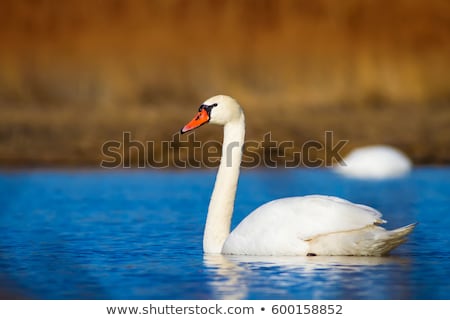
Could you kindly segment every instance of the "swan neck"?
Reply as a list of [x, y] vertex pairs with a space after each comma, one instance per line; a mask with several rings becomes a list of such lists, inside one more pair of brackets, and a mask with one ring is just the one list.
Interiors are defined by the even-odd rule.
[[245, 121], [244, 116], [242, 113], [238, 120], [227, 123], [224, 127], [224, 135], [221, 160], [209, 206], [203, 241], [204, 253], [221, 253], [224, 244], [230, 232], [230, 228], [233, 211], [242, 155], [242, 147], [244, 142], [245, 130]]

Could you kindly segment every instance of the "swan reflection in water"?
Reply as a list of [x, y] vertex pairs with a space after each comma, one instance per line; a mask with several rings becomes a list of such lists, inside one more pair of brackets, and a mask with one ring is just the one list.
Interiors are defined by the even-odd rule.
[[[204, 264], [209, 277], [208, 281], [213, 294], [212, 299], [270, 299], [274, 296], [286, 299], [363, 299], [375, 296], [379, 299], [408, 299], [409, 286], [407, 279], [402, 279], [406, 285], [400, 288], [389, 286], [389, 283], [398, 282], [398, 277], [405, 277], [405, 268], [409, 268], [410, 262], [408, 258], [390, 256], [382, 257], [342, 256], [317, 256], [313, 257], [299, 256], [252, 256], [238, 255], [204, 254]], [[388, 284], [380, 287], [380, 282]]]

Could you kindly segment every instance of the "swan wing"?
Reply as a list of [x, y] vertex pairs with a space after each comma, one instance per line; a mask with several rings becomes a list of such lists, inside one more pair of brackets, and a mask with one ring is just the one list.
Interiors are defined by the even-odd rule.
[[313, 196], [283, 198], [269, 202], [256, 209], [250, 214], [234, 229], [225, 242], [222, 252], [226, 254], [271, 255], [290, 255], [307, 254], [309, 246], [308, 241], [318, 236], [322, 235], [359, 229], [376, 224], [385, 223], [381, 218], [381, 213], [374, 209], [367, 206], [352, 203], [346, 200], [335, 197], [327, 196], [311, 195]]

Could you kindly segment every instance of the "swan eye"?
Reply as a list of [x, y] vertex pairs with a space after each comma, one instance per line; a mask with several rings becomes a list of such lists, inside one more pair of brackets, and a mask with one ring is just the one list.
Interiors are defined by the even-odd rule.
[[198, 111], [206, 110], [209, 115], [211, 110], [214, 107], [219, 106], [217, 105], [219, 104], [215, 103], [210, 105], [203, 104], [200, 106]]

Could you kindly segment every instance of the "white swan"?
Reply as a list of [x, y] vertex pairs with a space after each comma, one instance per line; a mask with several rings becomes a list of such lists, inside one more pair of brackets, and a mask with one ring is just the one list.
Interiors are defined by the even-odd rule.
[[385, 179], [401, 177], [407, 174], [411, 171], [412, 164], [410, 159], [402, 152], [390, 146], [384, 145], [375, 145], [353, 149], [344, 159], [345, 165], [339, 165], [335, 167], [335, 171], [348, 177], [363, 179]]
[[233, 98], [223, 95], [218, 95], [207, 100], [200, 106], [197, 116], [180, 130], [182, 134], [207, 123], [224, 125], [224, 135], [221, 160], [209, 206], [203, 241], [204, 253], [215, 253], [249, 255], [345, 255], [378, 256], [386, 254], [405, 240], [406, 235], [413, 230], [414, 224], [390, 231], [377, 225], [385, 222], [378, 211], [369, 207], [352, 203], [335, 197], [321, 196], [312, 196], [285, 198], [276, 200], [263, 205], [252, 212], [230, 233], [230, 227], [240, 167], [245, 131], [245, 120], [243, 110]]

